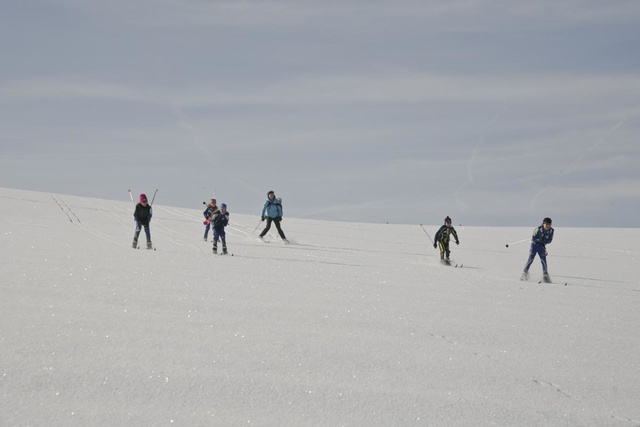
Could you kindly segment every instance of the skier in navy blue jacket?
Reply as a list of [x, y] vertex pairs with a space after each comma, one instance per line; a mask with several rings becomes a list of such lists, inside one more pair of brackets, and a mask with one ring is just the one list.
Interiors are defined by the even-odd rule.
[[211, 217], [211, 223], [213, 231], [213, 247], [212, 249], [214, 254], [217, 254], [217, 245], [219, 239], [222, 244], [222, 254], [227, 255], [226, 233], [224, 228], [228, 225], [229, 221], [229, 213], [227, 210], [227, 205], [224, 203], [222, 203], [219, 209], [215, 211]]
[[535, 228], [532, 235], [529, 257], [525, 265], [522, 275], [521, 280], [527, 280], [529, 276], [529, 269], [535, 258], [536, 254], [539, 256], [542, 266], [543, 274], [543, 281], [547, 283], [551, 282], [548, 272], [546, 256], [547, 254], [546, 245], [552, 242], [554, 234], [554, 229], [551, 227], [552, 221], [549, 217], [544, 218], [541, 226]]
[[267, 199], [264, 204], [261, 215], [261, 221], [267, 220], [266, 226], [260, 235], [260, 240], [266, 235], [270, 228], [272, 222], [274, 223], [280, 236], [285, 243], [288, 243], [284, 233], [281, 228], [280, 222], [282, 221], [283, 212], [282, 208], [281, 199], [276, 198], [274, 191], [269, 191], [267, 194]]
[[147, 196], [144, 194], [140, 194], [139, 203], [135, 206], [135, 210], [133, 215], [136, 225], [134, 237], [132, 245], [133, 248], [137, 248], [137, 243], [139, 235], [143, 227], [145, 231], [147, 243], [147, 249], [151, 249], [152, 245], [149, 226], [152, 216], [152, 209], [148, 202]]

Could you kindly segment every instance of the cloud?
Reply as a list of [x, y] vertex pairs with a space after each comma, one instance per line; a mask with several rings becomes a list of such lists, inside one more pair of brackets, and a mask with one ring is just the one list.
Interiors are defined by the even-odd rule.
[[[0, 77], [0, 110], [5, 120], [1, 152], [30, 162], [23, 152], [44, 153], [68, 160], [70, 180], [96, 186], [112, 186], [108, 163], [117, 157], [126, 182], [137, 179], [140, 158], [156, 180], [185, 187], [193, 184], [193, 171], [216, 170], [216, 188], [237, 194], [264, 194], [263, 186], [287, 191], [290, 212], [313, 212], [320, 199], [327, 217], [388, 220], [386, 213], [378, 215], [378, 207], [392, 203], [403, 208], [402, 216], [437, 214], [449, 206], [470, 215], [492, 210], [516, 214], [543, 207], [550, 190], [566, 186], [580, 192], [603, 182], [638, 181], [638, 137], [640, 78], [633, 55], [640, 12], [637, 2], [562, 1], [516, 2], [503, 0], [415, 1], [242, 1], [136, 0], [132, 1], [48, 0], [46, 9], [66, 23], [59, 39], [48, 36], [57, 22], [41, 11], [28, 10], [25, 2], [12, 5], [13, 25], [0, 27], [1, 40], [13, 40]], [[86, 169], [72, 167], [74, 158], [103, 159], [104, 176], [92, 183], [86, 178]], [[15, 182], [25, 164], [17, 164], [0, 177]], [[172, 202], [185, 205], [189, 196], [181, 194]]]
[[10, 99], [14, 100], [31, 99], [74, 99], [116, 100], [128, 102], [154, 103], [158, 100], [151, 94], [146, 94], [142, 91], [127, 85], [108, 83], [84, 76], [48, 76], [19, 80], [7, 81], [0, 87], [0, 91], [6, 102]]
[[565, 214], [574, 212], [574, 208], [577, 204], [583, 209], [588, 210], [605, 211], [620, 200], [640, 202], [640, 188], [636, 179], [612, 179], [610, 180], [599, 180], [598, 182], [578, 183], [574, 183], [573, 185], [551, 186], [544, 190], [545, 206], [554, 206], [554, 209]]
[[230, 1], [175, 0], [115, 0], [108, 2], [97, 0], [52, 0], [57, 4], [103, 17], [107, 16], [124, 21], [130, 25], [164, 27], [232, 27], [248, 29], [262, 28], [279, 29], [290, 27], [312, 29], [318, 27], [330, 28], [340, 26], [347, 20], [353, 28], [373, 26], [384, 27], [392, 23], [421, 23], [427, 31], [467, 32], [482, 32], [523, 31], [559, 28], [570, 26], [622, 21], [637, 22], [640, 18], [640, 8], [636, 2], [628, 1], [603, 2], [596, 0], [564, 0], [560, 1], [544, 0], [533, 2], [515, 2], [507, 0], [453, 0], [444, 2], [435, 0], [357, 1], [326, 1], [320, 2], [308, 0], [265, 1], [255, 2], [238, 0]]
[[338, 104], [387, 104], [433, 102], [502, 102], [506, 99], [523, 104], [534, 102], [548, 104], [579, 104], [587, 99], [595, 100], [614, 97], [632, 99], [640, 88], [640, 76], [632, 74], [592, 76], [558, 75], [549, 74], [524, 76], [520, 75], [452, 75], [391, 73], [382, 75], [341, 75], [325, 77], [315, 76], [292, 77], [277, 83], [266, 83], [260, 87], [247, 88], [239, 86], [231, 87], [208, 83], [193, 85], [185, 84], [180, 87], [148, 87], [104, 82], [86, 77], [68, 76], [56, 76], [25, 80], [15, 80], [0, 86], [0, 92], [4, 97], [19, 98], [84, 98], [107, 99], [167, 105], [177, 105], [182, 108], [224, 105], [240, 105], [299, 106], [303, 105], [330, 106]]

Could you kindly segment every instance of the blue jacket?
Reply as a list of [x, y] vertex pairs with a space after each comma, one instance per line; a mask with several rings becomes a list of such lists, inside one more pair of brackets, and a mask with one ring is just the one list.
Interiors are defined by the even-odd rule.
[[535, 228], [532, 235], [531, 245], [539, 245], [544, 246], [552, 242], [554, 233], [554, 230], [551, 226], [547, 232], [542, 225]]
[[213, 214], [211, 220], [214, 228], [218, 229], [222, 229], [228, 225], [229, 221], [229, 213], [227, 212], [223, 213], [219, 210], [216, 210]]
[[267, 199], [264, 204], [261, 215], [263, 217], [268, 217], [272, 219], [282, 217], [283, 213], [281, 203], [276, 197], [274, 200]]

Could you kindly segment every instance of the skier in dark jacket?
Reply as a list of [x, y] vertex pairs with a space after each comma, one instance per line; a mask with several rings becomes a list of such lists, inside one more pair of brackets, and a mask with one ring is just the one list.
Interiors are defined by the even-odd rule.
[[276, 198], [274, 191], [269, 191], [267, 194], [267, 199], [264, 204], [261, 214], [261, 221], [267, 220], [266, 226], [260, 235], [260, 240], [266, 235], [270, 228], [272, 221], [275, 225], [279, 235], [285, 243], [289, 243], [285, 236], [280, 224], [283, 214], [281, 199]]
[[137, 243], [140, 232], [143, 226], [145, 231], [147, 243], [147, 249], [151, 249], [152, 245], [149, 225], [152, 217], [152, 207], [148, 204], [148, 200], [146, 194], [140, 194], [139, 203], [135, 206], [135, 210], [133, 214], [136, 226], [132, 246], [133, 248], [137, 248]]
[[450, 259], [450, 255], [449, 244], [452, 235], [455, 239], [455, 242], [458, 246], [459, 242], [456, 230], [451, 224], [451, 219], [448, 215], [444, 221], [444, 223], [436, 233], [434, 239], [434, 248], [437, 248], [439, 244], [440, 252], [440, 257], [442, 262], [448, 262]]
[[535, 228], [532, 235], [529, 256], [524, 268], [521, 279], [523, 280], [527, 280], [529, 276], [529, 269], [535, 258], [536, 254], [539, 256], [542, 266], [543, 274], [543, 281], [547, 283], [551, 282], [548, 272], [546, 257], [547, 253], [546, 249], [546, 245], [552, 242], [554, 234], [554, 229], [551, 227], [552, 221], [549, 217], [544, 218], [541, 226]]
[[227, 205], [224, 203], [222, 203], [219, 210], [216, 210], [211, 217], [211, 223], [213, 231], [213, 253], [217, 255], [217, 244], [219, 239], [222, 244], [222, 254], [227, 255], [226, 233], [224, 228], [228, 225], [229, 221], [229, 213], [227, 210]]
[[205, 221], [203, 223], [205, 226], [204, 237], [204, 241], [207, 241], [209, 232], [211, 225], [211, 219], [213, 215], [218, 209], [216, 199], [211, 199], [210, 203], [208, 204], [206, 209], [204, 210], [203, 215], [205, 217]]

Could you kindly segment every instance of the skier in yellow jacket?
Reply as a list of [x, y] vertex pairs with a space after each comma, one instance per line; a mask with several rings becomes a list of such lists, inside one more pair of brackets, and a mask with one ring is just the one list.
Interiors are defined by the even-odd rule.
[[451, 224], [451, 218], [447, 216], [444, 221], [444, 225], [442, 225], [435, 235], [434, 240], [434, 248], [437, 248], [439, 244], [441, 262], [449, 262], [450, 256], [449, 244], [451, 237], [455, 238], [455, 242], [458, 246], [459, 242], [456, 230]]

